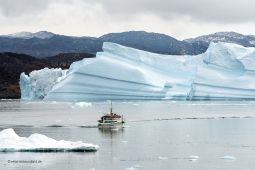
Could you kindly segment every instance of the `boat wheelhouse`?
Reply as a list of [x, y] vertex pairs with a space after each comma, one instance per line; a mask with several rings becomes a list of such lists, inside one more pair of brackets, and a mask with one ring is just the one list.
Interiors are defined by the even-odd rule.
[[120, 115], [116, 113], [113, 113], [112, 105], [112, 101], [111, 104], [110, 113], [108, 113], [102, 116], [100, 120], [98, 120], [98, 127], [109, 127], [122, 126], [125, 122], [123, 116], [124, 115]]

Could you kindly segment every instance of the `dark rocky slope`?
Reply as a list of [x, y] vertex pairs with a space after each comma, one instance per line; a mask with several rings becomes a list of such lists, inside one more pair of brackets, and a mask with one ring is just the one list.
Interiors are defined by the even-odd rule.
[[20, 98], [19, 79], [21, 73], [24, 72], [27, 74], [34, 70], [42, 69], [46, 67], [51, 68], [60, 68], [64, 69], [69, 68], [69, 67], [72, 62], [80, 60], [84, 58], [88, 58], [95, 57], [93, 54], [83, 53], [81, 53], [59, 54], [59, 55], [42, 59], [35, 58], [31, 56], [22, 54], [11, 53], [7, 52], [9, 53], [0, 53], [0, 98], [11, 98], [16, 99]]

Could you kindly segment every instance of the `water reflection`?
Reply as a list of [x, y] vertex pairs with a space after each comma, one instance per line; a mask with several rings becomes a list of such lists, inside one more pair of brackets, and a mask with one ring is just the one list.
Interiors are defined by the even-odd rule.
[[124, 132], [124, 127], [122, 126], [112, 126], [110, 127], [99, 127], [98, 129], [101, 133], [103, 136], [110, 136], [112, 137], [122, 135]]

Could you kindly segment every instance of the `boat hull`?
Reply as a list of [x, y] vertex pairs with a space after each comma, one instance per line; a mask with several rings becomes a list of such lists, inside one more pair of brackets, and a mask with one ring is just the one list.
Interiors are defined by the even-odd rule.
[[123, 126], [124, 124], [124, 122], [113, 122], [111, 123], [98, 123], [98, 127], [110, 127]]

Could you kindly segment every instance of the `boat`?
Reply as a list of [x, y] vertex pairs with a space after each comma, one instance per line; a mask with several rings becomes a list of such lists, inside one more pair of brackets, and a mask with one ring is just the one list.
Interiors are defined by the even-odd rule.
[[118, 127], [123, 126], [123, 125], [125, 122], [123, 116], [113, 112], [112, 105], [112, 101], [111, 103], [110, 112], [103, 115], [99, 121], [98, 119], [98, 127]]

